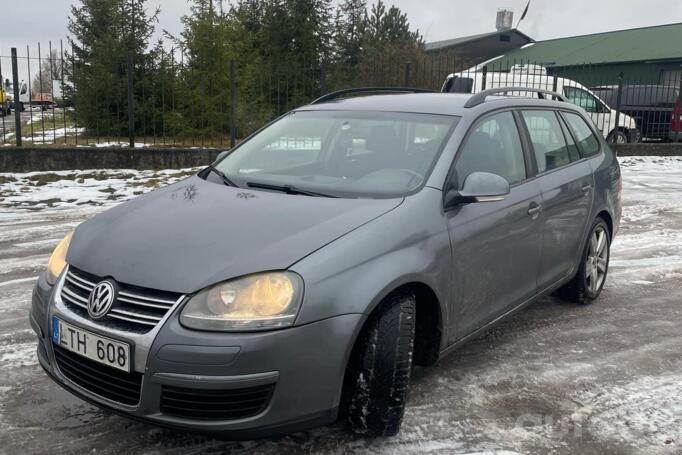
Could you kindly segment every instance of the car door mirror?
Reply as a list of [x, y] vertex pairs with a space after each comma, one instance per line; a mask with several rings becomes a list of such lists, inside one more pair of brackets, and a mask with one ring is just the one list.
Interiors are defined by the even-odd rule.
[[461, 190], [453, 189], [449, 190], [446, 195], [445, 206], [450, 207], [455, 205], [464, 203], [487, 202], [491, 202], [503, 200], [510, 192], [510, 186], [508, 181], [499, 175], [485, 172], [473, 172], [466, 177], [464, 184]]

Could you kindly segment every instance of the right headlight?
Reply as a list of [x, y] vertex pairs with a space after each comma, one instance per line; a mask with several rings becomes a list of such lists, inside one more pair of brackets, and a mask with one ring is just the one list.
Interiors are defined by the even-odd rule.
[[193, 329], [215, 331], [254, 331], [292, 326], [301, 303], [303, 291], [303, 282], [299, 275], [291, 272], [284, 271], [257, 274], [225, 282], [211, 287], [202, 291], [190, 299], [180, 314], [180, 324]]
[[73, 235], [73, 231], [69, 233], [62, 239], [54, 250], [48, 262], [46, 273], [46, 279], [49, 285], [54, 285], [63, 270], [66, 266], [66, 257], [71, 240]]

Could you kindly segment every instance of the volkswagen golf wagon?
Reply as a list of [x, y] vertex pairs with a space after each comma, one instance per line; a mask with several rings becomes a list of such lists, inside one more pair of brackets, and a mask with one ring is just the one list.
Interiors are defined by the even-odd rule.
[[616, 157], [583, 110], [554, 93], [523, 87], [526, 97], [498, 96], [519, 88], [500, 88], [473, 95], [430, 93], [409, 89], [338, 91], [280, 117], [191, 177], [119, 205], [84, 222], [58, 244], [34, 290], [29, 320], [38, 337], [37, 357], [47, 374], [67, 391], [98, 406], [144, 421], [177, 428], [214, 431], [238, 438], [278, 434], [343, 420], [351, 431], [370, 436], [394, 435], [400, 430], [414, 365], [430, 365], [468, 340], [544, 295], [555, 293], [578, 304], [588, 304], [599, 296], [607, 277], [610, 244], [619, 229], [621, 178]]

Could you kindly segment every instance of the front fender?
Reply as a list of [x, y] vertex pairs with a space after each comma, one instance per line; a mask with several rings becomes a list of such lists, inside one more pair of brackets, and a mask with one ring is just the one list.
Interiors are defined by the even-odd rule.
[[451, 257], [449, 237], [441, 209], [442, 193], [438, 190], [426, 187], [418, 194], [408, 197], [402, 205], [335, 241], [295, 264], [290, 269], [302, 276], [305, 284], [304, 302], [295, 324], [299, 325], [343, 314], [356, 313], [369, 314], [388, 293], [404, 284], [417, 282], [430, 286], [441, 304], [443, 326], [447, 327], [447, 309], [450, 281], [449, 273]]

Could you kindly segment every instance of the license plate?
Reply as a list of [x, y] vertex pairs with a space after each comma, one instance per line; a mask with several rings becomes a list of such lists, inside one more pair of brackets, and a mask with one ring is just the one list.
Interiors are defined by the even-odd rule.
[[130, 345], [122, 342], [98, 335], [67, 323], [53, 316], [52, 325], [52, 339], [53, 343], [61, 347], [92, 360], [103, 364], [126, 372], [130, 372]]

